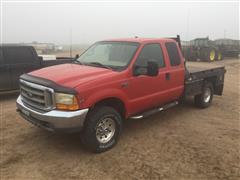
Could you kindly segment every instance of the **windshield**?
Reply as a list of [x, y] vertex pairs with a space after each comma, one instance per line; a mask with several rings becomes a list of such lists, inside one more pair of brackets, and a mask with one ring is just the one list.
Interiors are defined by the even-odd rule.
[[130, 42], [110, 42], [106, 41], [104, 42], [99, 42], [93, 45], [78, 58], [77, 61], [85, 65], [92, 65], [102, 67], [108, 67], [114, 69], [124, 69], [129, 63], [137, 49], [139, 44], [138, 43]]

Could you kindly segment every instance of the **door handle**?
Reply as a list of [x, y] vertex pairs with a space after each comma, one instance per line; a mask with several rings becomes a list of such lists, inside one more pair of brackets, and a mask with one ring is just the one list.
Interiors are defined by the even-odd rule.
[[170, 80], [170, 73], [168, 71], [165, 75], [166, 80]]
[[121, 85], [122, 88], [127, 88], [129, 84], [128, 82], [122, 82]]

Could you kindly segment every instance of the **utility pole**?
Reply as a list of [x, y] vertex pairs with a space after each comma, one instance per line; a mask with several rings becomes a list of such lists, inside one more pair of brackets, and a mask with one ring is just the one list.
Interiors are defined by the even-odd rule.
[[189, 40], [189, 21], [190, 13], [190, 9], [188, 7], [187, 18], [187, 31], [186, 40]]
[[72, 59], [72, 27], [70, 30], [70, 56]]

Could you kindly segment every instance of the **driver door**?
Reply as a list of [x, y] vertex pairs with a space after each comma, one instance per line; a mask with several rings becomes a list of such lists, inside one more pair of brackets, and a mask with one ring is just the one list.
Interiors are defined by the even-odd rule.
[[157, 76], [153, 76], [153, 77], [146, 75], [132, 76], [129, 81], [129, 93], [128, 91], [130, 102], [130, 114], [134, 114], [140, 111], [146, 110], [165, 103], [167, 99], [165, 96], [166, 90], [166, 85], [165, 87], [166, 79], [165, 74], [167, 69], [165, 63], [161, 46], [159, 43], [152, 43], [150, 44], [145, 44], [140, 53], [135, 63], [135, 66], [147, 66], [148, 61], [156, 61], [159, 66], [159, 72]]

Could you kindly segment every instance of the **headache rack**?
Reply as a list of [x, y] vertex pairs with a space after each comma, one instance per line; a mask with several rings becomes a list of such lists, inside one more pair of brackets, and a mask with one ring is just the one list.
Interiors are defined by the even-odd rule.
[[168, 39], [172, 39], [176, 41], [177, 42], [180, 49], [182, 51], [181, 41], [180, 36], [180, 35], [175, 36], [177, 37], [168, 37]]
[[54, 90], [50, 88], [37, 84], [20, 79], [20, 92], [21, 98], [23, 102], [25, 105], [38, 111], [49, 111], [55, 108], [55, 101]]

